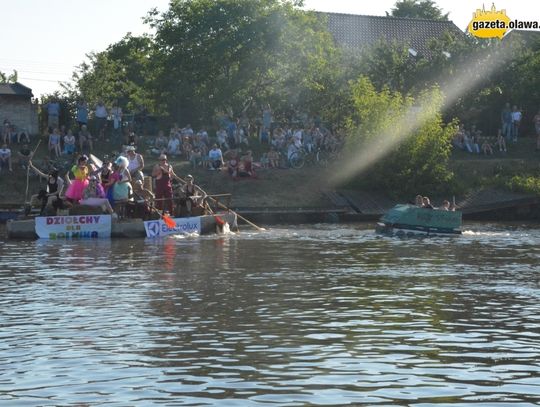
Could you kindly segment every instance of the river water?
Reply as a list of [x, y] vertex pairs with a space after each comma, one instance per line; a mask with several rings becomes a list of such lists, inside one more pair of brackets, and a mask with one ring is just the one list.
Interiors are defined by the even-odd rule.
[[107, 406], [200, 405], [243, 406], [296, 405], [531, 406], [540, 403], [540, 228], [515, 225], [470, 225], [462, 237], [403, 240], [377, 236], [367, 225], [326, 225], [279, 227], [263, 232], [211, 237], [75, 242], [24, 242], [0, 241], [0, 406]]

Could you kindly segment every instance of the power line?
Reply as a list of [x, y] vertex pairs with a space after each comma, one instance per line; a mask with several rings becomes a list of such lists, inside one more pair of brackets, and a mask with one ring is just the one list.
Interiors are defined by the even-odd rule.
[[[73, 72], [68, 73], [64, 72], [53, 72], [37, 71], [22, 69], [14, 69], [18, 74], [23, 73], [23, 74], [27, 73], [34, 74], [53, 75], [72, 75]], [[4, 71], [6, 73], [10, 73], [12, 70], [1, 67], [0, 70]]]
[[28, 80], [36, 81], [49, 82], [57, 83], [64, 82], [71, 82], [71, 80], [58, 80], [44, 79], [32, 78], [24, 77], [20, 77], [17, 79]]

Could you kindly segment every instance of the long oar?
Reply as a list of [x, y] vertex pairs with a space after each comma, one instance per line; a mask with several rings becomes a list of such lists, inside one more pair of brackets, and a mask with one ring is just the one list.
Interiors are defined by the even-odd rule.
[[172, 229], [176, 227], [177, 225], [173, 218], [172, 219], [169, 215], [165, 214], [163, 210], [161, 211], [147, 199], [145, 199], [152, 210], [153, 210], [157, 213], [167, 226], [168, 228]]
[[[28, 203], [29, 182], [29, 180], [30, 165], [29, 164], [27, 168], [26, 181], [26, 185], [25, 200], [25, 204]], [[31, 154], [29, 158], [29, 160], [32, 160], [33, 157], [42, 140], [40, 139]]]
[[[206, 197], [210, 199], [223, 209], [225, 209], [236, 215], [237, 217], [253, 227], [259, 231], [263, 231], [267, 229], [258, 226], [240, 215], [239, 214], [217, 200], [208, 195]], [[179, 180], [185, 184], [187, 184], [187, 181], [178, 176], [177, 176]]]
[[247, 219], [220, 202], [215, 199], [211, 197], [207, 197], [210, 199], [215, 202], [218, 206], [231, 212], [237, 216], [238, 218], [242, 220], [256, 229], [260, 231], [263, 231], [267, 229], [258, 226], [252, 222], [248, 220]]

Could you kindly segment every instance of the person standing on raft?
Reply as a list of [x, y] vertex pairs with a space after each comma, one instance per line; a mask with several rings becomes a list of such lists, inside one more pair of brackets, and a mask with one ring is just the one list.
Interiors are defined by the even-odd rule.
[[156, 207], [160, 210], [165, 211], [169, 211], [170, 215], [174, 213], [173, 200], [173, 190], [171, 182], [173, 178], [181, 180], [174, 172], [173, 167], [168, 163], [166, 154], [161, 154], [159, 157], [159, 162], [153, 167], [152, 175], [155, 179], [156, 190], [155, 188]]
[[66, 175], [66, 180], [69, 186], [65, 194], [66, 198], [72, 202], [77, 203], [83, 198], [83, 192], [88, 185], [89, 170], [88, 165], [88, 157], [85, 155], [83, 155], [77, 159], [77, 164], [72, 167], [70, 171], [74, 178], [72, 181], [69, 177], [69, 171]]

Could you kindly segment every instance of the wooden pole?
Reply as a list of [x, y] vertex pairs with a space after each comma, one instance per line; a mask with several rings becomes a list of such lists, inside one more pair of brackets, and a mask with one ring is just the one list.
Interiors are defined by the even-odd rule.
[[[252, 222], [243, 217], [239, 214], [209, 195], [205, 196], [210, 199], [217, 204], [221, 208], [231, 212], [237, 216], [237, 217], [256, 229], [256, 230], [261, 231], [263, 231], [267, 229], [258, 226]], [[187, 181], [178, 176], [177, 177], [182, 183], [187, 184]]]
[[29, 161], [27, 169], [26, 180], [26, 185], [25, 200], [25, 204], [28, 203], [29, 182], [30, 163], [42, 140], [40, 138], [36, 146], [32, 152], [29, 158]]

